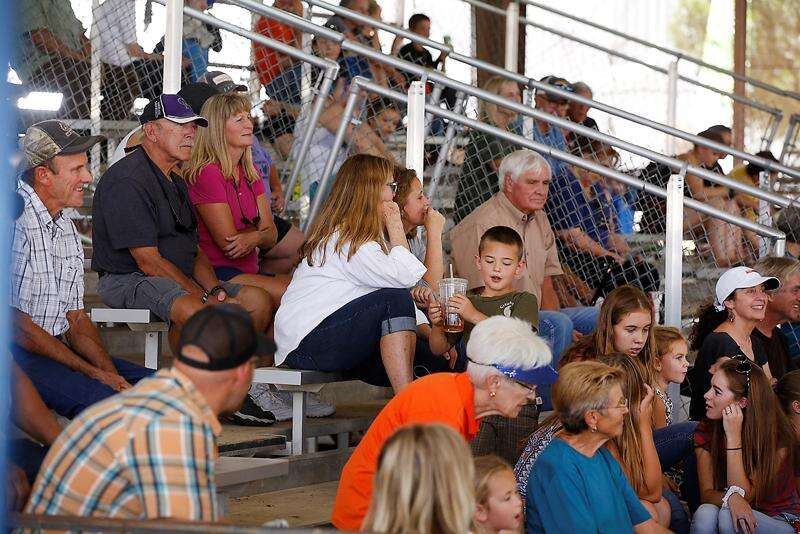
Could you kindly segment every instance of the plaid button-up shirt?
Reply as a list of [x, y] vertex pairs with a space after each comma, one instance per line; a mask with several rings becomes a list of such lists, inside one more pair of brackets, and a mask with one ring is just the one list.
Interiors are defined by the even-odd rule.
[[163, 518], [214, 522], [218, 516], [214, 470], [217, 454], [216, 439], [221, 429], [218, 420], [189, 378], [174, 369], [165, 369], [124, 392], [109, 398], [87, 409], [68, 426], [52, 446], [41, 467], [25, 512], [36, 514], [138, 519]]
[[70, 311], [83, 309], [84, 282], [83, 249], [74, 223], [61, 212], [53, 218], [31, 186], [21, 182], [18, 191], [24, 200], [24, 211], [15, 223], [12, 253], [11, 284], [11, 305], [30, 316], [35, 323], [52, 335], [59, 336], [70, 328], [65, 314]]

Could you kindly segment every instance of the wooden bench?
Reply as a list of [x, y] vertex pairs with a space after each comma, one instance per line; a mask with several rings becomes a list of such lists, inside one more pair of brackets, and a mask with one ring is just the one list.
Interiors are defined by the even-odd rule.
[[117, 324], [125, 324], [131, 331], [144, 333], [145, 337], [145, 367], [154, 370], [158, 368], [158, 360], [162, 350], [168, 330], [167, 324], [151, 314], [150, 310], [138, 309], [92, 308], [91, 313], [91, 320], [96, 323], [103, 324], [111, 328]]
[[[277, 385], [280, 390], [292, 391], [292, 425], [291, 440], [288, 447], [291, 455], [301, 455], [304, 451], [304, 447], [307, 452], [314, 452], [316, 448], [316, 437], [311, 436], [307, 437], [305, 430], [305, 412], [307, 392], [318, 392], [325, 384], [350, 380], [341, 374], [306, 370], [298, 370], [280, 367], [265, 367], [254, 370], [253, 383]], [[347, 436], [339, 435], [338, 447], [342, 448], [348, 446], [342, 442]]]

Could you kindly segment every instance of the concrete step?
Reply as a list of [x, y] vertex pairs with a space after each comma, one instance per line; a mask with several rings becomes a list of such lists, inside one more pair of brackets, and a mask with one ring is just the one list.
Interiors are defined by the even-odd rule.
[[338, 485], [335, 481], [289, 489], [230, 499], [227, 502], [226, 518], [237, 524], [245, 525], [262, 525], [266, 522], [281, 519], [286, 520], [291, 528], [321, 528], [330, 527], [330, 519]]
[[260, 458], [228, 457], [219, 457], [216, 462], [215, 473], [218, 492], [225, 492], [249, 483], [266, 479], [286, 476], [289, 472], [289, 465], [286, 459]]

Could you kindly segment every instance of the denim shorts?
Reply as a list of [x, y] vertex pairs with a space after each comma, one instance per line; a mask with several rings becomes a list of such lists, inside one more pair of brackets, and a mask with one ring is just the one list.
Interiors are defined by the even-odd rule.
[[[140, 272], [126, 274], [117, 274], [107, 273], [99, 278], [98, 287], [98, 293], [105, 305], [114, 308], [141, 309], [147, 309], [169, 324], [172, 307], [176, 299], [189, 293], [175, 281], [164, 277], [147, 276]], [[228, 295], [235, 297], [238, 293], [242, 286], [238, 284], [223, 281], [222, 285]]]
[[353, 300], [332, 313], [302, 339], [298, 347], [288, 354], [284, 364], [291, 368], [345, 373], [352, 377], [374, 385], [385, 386], [389, 384], [381, 358], [380, 341], [383, 336], [402, 331], [416, 332], [415, 308], [409, 289], [383, 288]]

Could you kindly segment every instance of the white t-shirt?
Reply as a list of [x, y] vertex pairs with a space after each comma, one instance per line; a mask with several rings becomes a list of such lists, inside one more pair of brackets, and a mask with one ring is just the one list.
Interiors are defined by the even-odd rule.
[[137, 126], [124, 137], [123, 138], [116, 147], [108, 164], [109, 167], [121, 159], [126, 156], [125, 148], [130, 138], [136, 133], [141, 130], [141, 126]]
[[275, 330], [274, 334], [276, 345], [275, 364], [279, 366], [310, 332], [331, 314], [349, 302], [383, 288], [412, 288], [426, 271], [426, 267], [404, 247], [395, 246], [386, 255], [377, 242], [372, 241], [365, 244], [348, 260], [349, 245], [345, 245], [340, 253], [333, 252], [338, 236], [335, 232], [325, 247], [325, 263], [320, 265], [321, 251], [317, 250], [313, 256], [315, 266], [311, 268], [305, 260], [301, 261], [282, 299], [275, 318]]
[[137, 43], [135, 8], [135, 0], [106, 0], [93, 11], [93, 20], [91, 32], [93, 41], [96, 36], [99, 40], [99, 55], [102, 62], [111, 65], [122, 67], [130, 65], [134, 60], [128, 53], [126, 45]]

